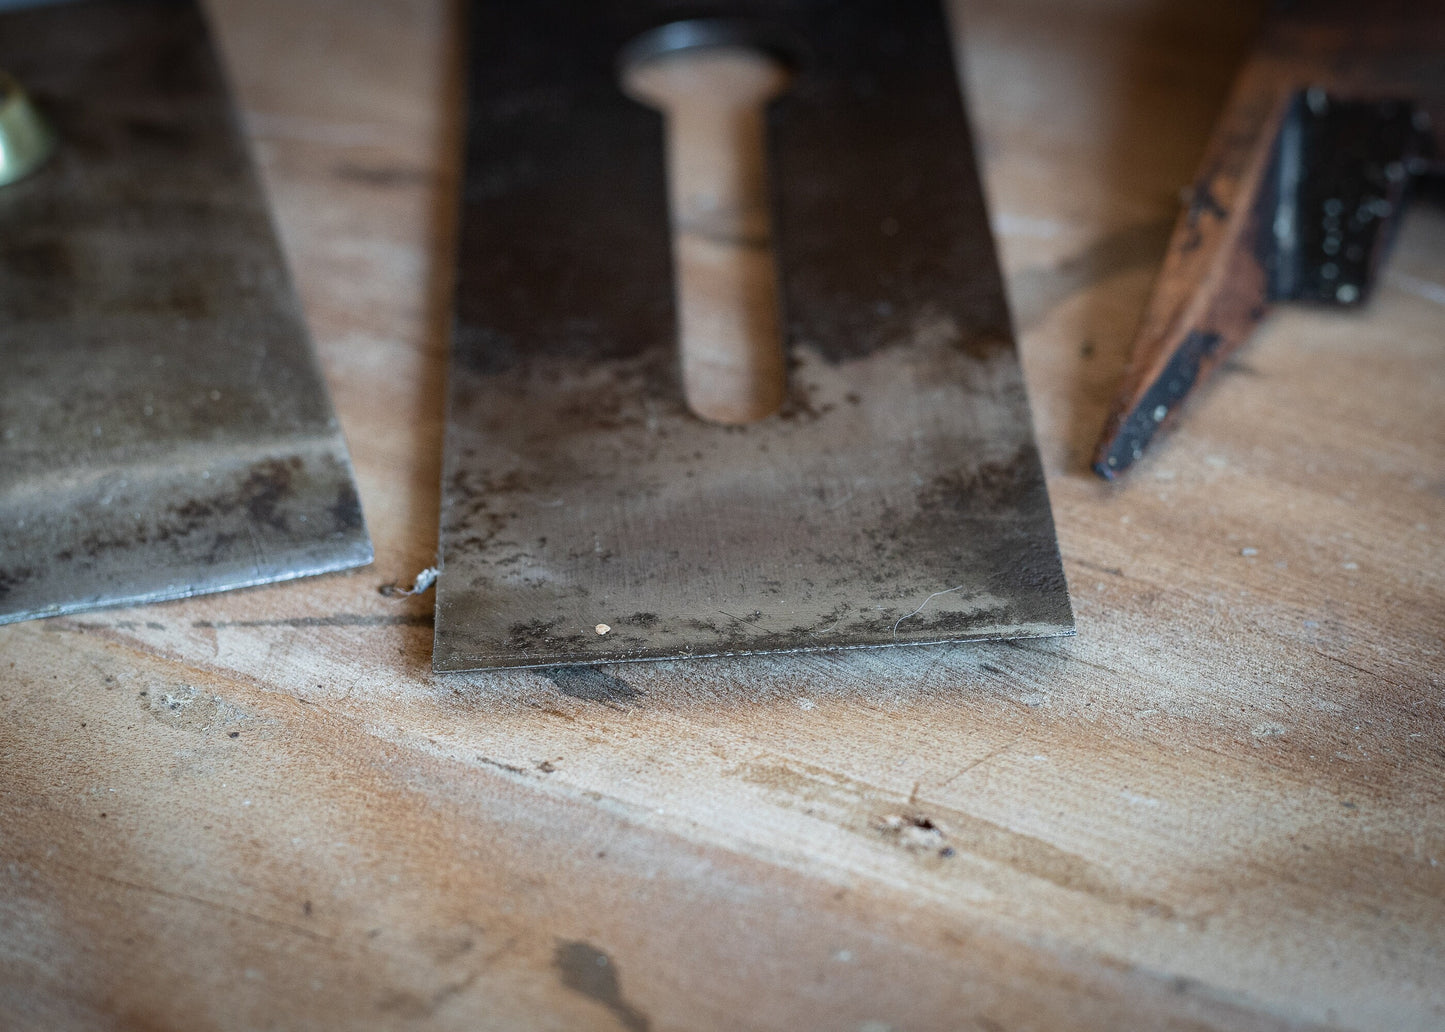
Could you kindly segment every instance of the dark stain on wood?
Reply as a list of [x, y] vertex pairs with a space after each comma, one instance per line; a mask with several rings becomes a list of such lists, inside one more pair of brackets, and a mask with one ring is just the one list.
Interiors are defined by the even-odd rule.
[[651, 1027], [648, 1017], [623, 998], [615, 963], [606, 953], [583, 941], [565, 941], [559, 943], [554, 953], [553, 963], [564, 986], [590, 998], [608, 1008], [629, 1032], [647, 1032]]
[[548, 667], [541, 671], [563, 694], [587, 701], [607, 703], [623, 703], [635, 701], [644, 694], [626, 681], [595, 667], [572, 667]]

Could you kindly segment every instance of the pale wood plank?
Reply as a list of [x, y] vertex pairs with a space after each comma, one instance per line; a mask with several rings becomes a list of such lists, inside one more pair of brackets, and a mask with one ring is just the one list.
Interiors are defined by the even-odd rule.
[[[224, 0], [212, 8], [360, 474], [379, 563], [355, 574], [183, 603], [0, 628], [0, 1006], [15, 1028], [883, 1028], [1440, 1028], [1445, 1018], [1445, 721], [1442, 706], [1445, 323], [1445, 216], [1420, 207], [1407, 223], [1375, 304], [1358, 316], [1284, 310], [1122, 488], [1098, 484], [1084, 471], [1175, 210], [1247, 41], [1252, 12], [1237, 6], [1197, 13], [1146, 0], [963, 5], [968, 80], [1081, 633], [1064, 643], [618, 668], [606, 679], [558, 684], [534, 673], [456, 678], [430, 674], [429, 599], [387, 601], [375, 589], [432, 563], [457, 101], [447, 5]], [[617, 985], [580, 976], [591, 949], [608, 955]], [[939, 832], [889, 830], [887, 817], [925, 815]]]

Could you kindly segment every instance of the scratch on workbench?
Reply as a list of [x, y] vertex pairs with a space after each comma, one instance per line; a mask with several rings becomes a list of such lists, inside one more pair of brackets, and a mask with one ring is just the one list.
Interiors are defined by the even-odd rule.
[[46, 864], [67, 869], [119, 887], [152, 894], [175, 901], [189, 903], [275, 928], [281, 929], [320, 942], [334, 942], [331, 937], [291, 923], [255, 914], [240, 908], [231, 906], [191, 894], [172, 891], [98, 872], [51, 858]]
[[985, 763], [991, 761], [1019, 744], [1022, 738], [1017, 738], [993, 750], [976, 760], [968, 764], [937, 786], [938, 790], [944, 788], [954, 781]]
[[478, 755], [477, 760], [482, 763], [516, 775], [525, 776], [530, 776], [530, 772], [520, 767], [487, 757], [482, 755]]
[[393, 991], [386, 994], [378, 1003], [379, 1010], [414, 1020], [429, 1017], [446, 1001], [470, 989], [482, 972], [479, 968], [473, 971], [464, 978], [444, 984], [427, 998], [423, 998], [415, 993], [404, 991]]
[[251, 620], [214, 621], [202, 620], [193, 622], [192, 627], [198, 629], [259, 628], [283, 627], [288, 628], [403, 626], [432, 626], [433, 614], [429, 611], [425, 613], [406, 615], [376, 614], [341, 614], [330, 616], [299, 617]]

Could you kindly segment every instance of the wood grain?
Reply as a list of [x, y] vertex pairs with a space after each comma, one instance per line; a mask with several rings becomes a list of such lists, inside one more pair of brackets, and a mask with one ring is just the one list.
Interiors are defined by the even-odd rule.
[[1445, 545], [1445, 348], [1445, 213], [1423, 205], [1410, 214], [1373, 303], [1361, 313], [1279, 312], [1193, 407], [1188, 421], [1119, 488], [1095, 482], [1085, 460], [1120, 373], [1176, 210], [1249, 39], [1255, 13], [1243, 4], [1200, 12], [1155, 0], [969, 2], [958, 11], [974, 113], [1079, 625], [1077, 639], [1050, 643], [610, 668], [584, 677], [431, 675], [429, 598], [389, 601], [376, 590], [433, 562], [457, 104], [453, 9], [419, 0], [360, 6], [333, 0], [222, 0], [211, 7], [354, 457], [379, 558], [373, 569], [270, 589], [0, 629], [0, 1022], [15, 1029], [394, 1028], [437, 1029], [1434, 1029], [1445, 1025]]

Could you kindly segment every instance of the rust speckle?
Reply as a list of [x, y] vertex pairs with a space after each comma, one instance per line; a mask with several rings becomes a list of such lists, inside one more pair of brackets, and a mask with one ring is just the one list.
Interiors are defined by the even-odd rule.
[[350, 532], [362, 529], [364, 523], [358, 496], [353, 486], [349, 482], [338, 485], [335, 501], [327, 510], [336, 530], [342, 532]]
[[292, 492], [294, 476], [302, 470], [304, 464], [298, 455], [284, 459], [273, 459], [257, 464], [241, 486], [240, 498], [252, 520], [281, 530], [287, 529], [285, 516], [279, 508]]
[[35, 572], [29, 568], [12, 568], [8, 569], [0, 569], [0, 597], [4, 597], [15, 587], [33, 578]]

